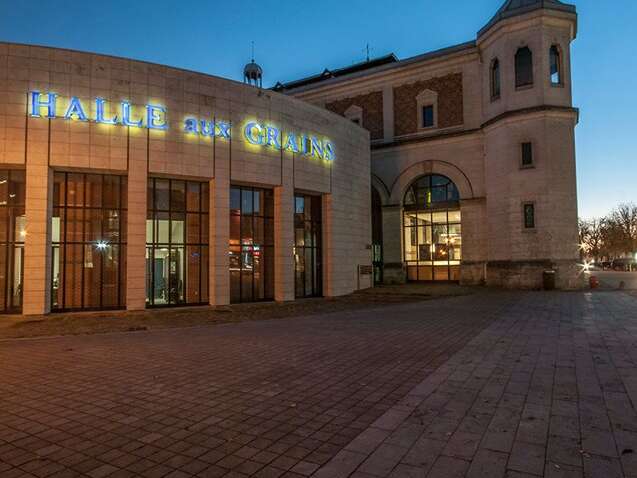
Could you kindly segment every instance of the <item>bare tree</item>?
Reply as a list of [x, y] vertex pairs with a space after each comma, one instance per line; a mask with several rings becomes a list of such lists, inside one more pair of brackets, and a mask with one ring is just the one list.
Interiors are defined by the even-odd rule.
[[594, 259], [596, 262], [609, 255], [606, 250], [605, 245], [605, 239], [607, 224], [607, 220], [605, 219], [594, 218], [590, 220], [580, 220], [580, 246], [582, 255]]
[[626, 203], [618, 206], [610, 215], [610, 222], [615, 230], [613, 239], [617, 242], [616, 247], [617, 251], [623, 254], [634, 254], [637, 250], [637, 205], [630, 203]]

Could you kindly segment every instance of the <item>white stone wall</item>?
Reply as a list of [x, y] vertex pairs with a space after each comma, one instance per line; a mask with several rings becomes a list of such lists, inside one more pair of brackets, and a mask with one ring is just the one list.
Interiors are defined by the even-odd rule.
[[[225, 304], [229, 301], [228, 270], [228, 193], [230, 184], [245, 184], [276, 189], [276, 298], [285, 300], [294, 298], [293, 229], [293, 195], [295, 190], [324, 196], [326, 232], [324, 240], [324, 290], [327, 295], [341, 295], [369, 285], [369, 277], [358, 278], [358, 266], [370, 264], [370, 165], [369, 136], [367, 132], [338, 116], [299, 100], [225, 79], [164, 66], [125, 59], [59, 49], [0, 43], [0, 166], [27, 168], [27, 232], [24, 298], [26, 314], [48, 312], [50, 281], [50, 207], [51, 171], [56, 170], [105, 172], [129, 175], [128, 271], [127, 296], [129, 309], [144, 308], [146, 186], [149, 175], [210, 181], [211, 187], [210, 301], [214, 304]], [[27, 111], [27, 93], [32, 90], [58, 93], [60, 100], [77, 95], [87, 107], [99, 96], [113, 103], [128, 100], [137, 107], [152, 103], [166, 105], [170, 127], [166, 132], [59, 119], [30, 118]], [[331, 163], [269, 148], [252, 146], [243, 140], [243, 124], [248, 118], [272, 124], [281, 129], [329, 138], [336, 148], [336, 160]], [[232, 141], [186, 135], [181, 129], [186, 116], [227, 121], [233, 124]]]
[[[572, 106], [570, 45], [576, 35], [577, 17], [571, 13], [541, 9], [498, 22], [470, 44], [441, 56], [424, 57], [359, 73], [290, 91], [291, 95], [319, 105], [375, 91], [383, 91], [384, 139], [373, 142], [372, 153], [373, 182], [383, 197], [383, 232], [384, 260], [391, 272], [384, 274], [392, 282], [402, 275], [402, 203], [405, 189], [423, 174], [442, 174], [452, 179], [459, 188], [461, 197], [463, 254], [461, 281], [467, 283], [486, 283], [508, 287], [541, 287], [543, 270], [554, 267], [558, 272], [558, 286], [575, 287], [580, 278], [577, 272], [577, 209], [574, 134], [578, 113]], [[400, 137], [393, 136], [394, 105], [392, 92], [394, 87], [460, 72], [462, 76], [462, 124], [448, 128], [426, 130]], [[533, 52], [534, 86], [515, 89], [515, 51], [527, 45]], [[550, 83], [549, 52], [551, 45], [560, 45], [563, 85], [555, 86]], [[497, 101], [491, 99], [490, 67], [495, 57], [500, 61], [501, 93]], [[535, 203], [537, 227], [531, 232], [523, 228], [522, 204], [527, 201]], [[532, 142], [535, 160], [534, 168], [521, 169], [521, 142]]]

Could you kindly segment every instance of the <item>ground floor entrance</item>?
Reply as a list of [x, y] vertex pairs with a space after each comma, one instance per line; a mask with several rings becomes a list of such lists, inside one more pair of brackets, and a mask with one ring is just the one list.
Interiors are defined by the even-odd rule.
[[454, 183], [446, 177], [438, 175], [429, 175], [420, 178], [411, 185], [406, 194], [403, 206], [403, 249], [408, 281], [459, 281], [462, 252], [461, 216], [458, 191]]

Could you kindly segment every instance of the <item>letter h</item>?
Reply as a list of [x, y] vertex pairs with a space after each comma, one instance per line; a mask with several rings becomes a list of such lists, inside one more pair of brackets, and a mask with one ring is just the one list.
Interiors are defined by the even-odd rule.
[[54, 93], [48, 93], [46, 102], [40, 98], [42, 94], [38, 91], [31, 91], [31, 117], [41, 117], [40, 112], [42, 108], [47, 108], [47, 112], [46, 117], [51, 118], [56, 118], [56, 101], [57, 95]]

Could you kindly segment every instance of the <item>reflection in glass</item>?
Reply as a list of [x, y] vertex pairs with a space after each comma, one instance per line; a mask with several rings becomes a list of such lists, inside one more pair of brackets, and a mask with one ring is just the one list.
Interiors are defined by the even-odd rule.
[[149, 180], [149, 203], [146, 232], [147, 239], [146, 258], [147, 283], [146, 288], [146, 301], [148, 306], [169, 306], [208, 303], [208, 215], [209, 185], [205, 182], [153, 178]]
[[306, 297], [316, 297], [322, 295], [321, 242], [322, 208], [320, 196], [313, 196], [296, 194], [295, 199], [295, 214], [294, 218], [295, 232], [295, 245], [294, 249], [295, 263], [295, 294], [297, 298]]
[[121, 308], [125, 306], [126, 204], [127, 179], [123, 176], [56, 172], [54, 176], [53, 211], [51, 222], [52, 234], [52, 310], [88, 310]]
[[411, 185], [405, 195], [403, 218], [404, 259], [407, 264], [407, 273], [409, 281], [446, 281], [459, 279], [459, 269], [462, 257], [461, 216], [458, 189], [447, 177], [436, 175], [421, 177]]
[[239, 186], [231, 188], [230, 197], [230, 213], [229, 266], [231, 297], [232, 303], [261, 301], [274, 299], [274, 263], [273, 256], [274, 236], [273, 219], [274, 204], [273, 191]]
[[22, 308], [24, 247], [24, 243], [26, 235], [25, 196], [25, 172], [18, 170], [0, 170], [0, 313], [20, 313]]

